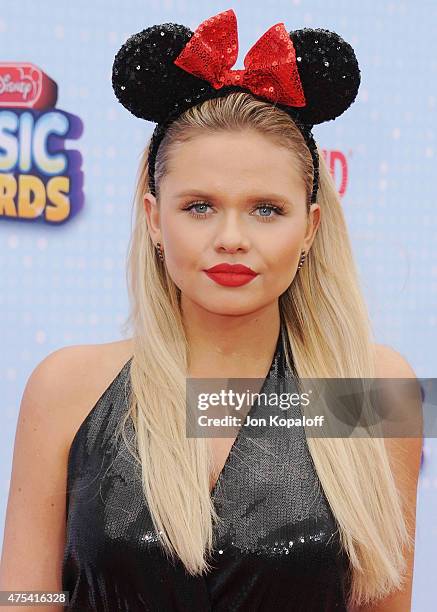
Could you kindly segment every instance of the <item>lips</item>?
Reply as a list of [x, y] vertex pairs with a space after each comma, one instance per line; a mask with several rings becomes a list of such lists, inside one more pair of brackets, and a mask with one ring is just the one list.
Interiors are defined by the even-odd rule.
[[250, 268], [241, 264], [232, 264], [222, 263], [205, 270], [204, 271], [208, 276], [210, 278], [218, 284], [225, 286], [236, 287], [246, 284], [255, 278], [258, 274]]
[[255, 276], [258, 274], [250, 268], [241, 264], [235, 264], [221, 263], [223, 264], [218, 264], [206, 270], [206, 272], [217, 273], [225, 273], [242, 274]]

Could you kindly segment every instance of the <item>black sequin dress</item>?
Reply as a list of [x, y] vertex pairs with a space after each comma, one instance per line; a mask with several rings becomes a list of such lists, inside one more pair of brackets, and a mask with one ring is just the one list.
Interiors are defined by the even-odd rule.
[[[82, 423], [72, 442], [68, 462], [67, 501], [67, 533], [62, 572], [62, 586], [71, 596], [66, 610], [110, 612], [270, 612], [312, 612], [347, 611], [346, 598], [350, 578], [348, 558], [339, 543], [337, 524], [321, 487], [308, 448], [304, 428], [297, 428], [293, 441], [278, 437], [250, 437], [249, 428], [241, 428], [212, 493], [215, 506], [223, 522], [214, 528], [214, 553], [210, 560], [215, 569], [195, 578], [186, 573], [182, 562], [172, 563], [161, 550], [142, 491], [139, 470], [120, 437], [115, 445], [115, 428], [127, 406], [130, 359], [103, 394]], [[269, 372], [263, 384], [264, 391], [279, 377], [289, 376], [283, 346], [286, 336], [280, 333]]]

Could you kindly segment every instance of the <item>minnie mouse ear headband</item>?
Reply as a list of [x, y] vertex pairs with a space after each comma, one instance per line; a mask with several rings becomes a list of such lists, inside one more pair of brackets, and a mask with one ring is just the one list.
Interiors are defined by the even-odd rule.
[[129, 37], [115, 56], [112, 73], [112, 85], [118, 101], [135, 116], [157, 123], [153, 133], [149, 153], [149, 190], [155, 195], [154, 169], [157, 150], [169, 124], [190, 107], [209, 99], [225, 95], [233, 91], [247, 91], [259, 99], [271, 102], [291, 116], [304, 137], [313, 159], [314, 175], [311, 203], [316, 202], [319, 176], [319, 162], [317, 148], [311, 132], [313, 125], [334, 119], [343, 113], [355, 100], [360, 83], [360, 71], [353, 48], [336, 33], [323, 29], [304, 29], [287, 32], [282, 22], [271, 26], [251, 48], [245, 57], [243, 70], [231, 70], [238, 57], [237, 21], [234, 10], [230, 9], [202, 22], [194, 33], [182, 24], [166, 23], [149, 27]]

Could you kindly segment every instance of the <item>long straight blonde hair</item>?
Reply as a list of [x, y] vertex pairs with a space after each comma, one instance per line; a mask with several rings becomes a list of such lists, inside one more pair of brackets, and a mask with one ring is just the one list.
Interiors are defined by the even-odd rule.
[[[118, 429], [140, 466], [145, 499], [166, 554], [181, 559], [189, 575], [199, 574], [210, 568], [207, 558], [213, 544], [213, 525], [217, 518], [210, 492], [211, 459], [206, 439], [186, 437], [186, 380], [189, 348], [181, 314], [179, 289], [168, 275], [166, 267], [159, 259], [147, 227], [143, 196], [149, 190], [147, 161], [150, 142], [142, 154], [134, 199], [134, 224], [128, 252], [128, 286], [131, 309], [122, 330], [132, 332], [134, 348], [130, 373], [131, 391], [128, 410]], [[321, 222], [304, 265], [284, 294], [278, 297], [281, 318], [287, 331], [297, 377], [327, 378], [331, 377], [372, 378], [375, 373], [372, 331], [359, 283], [342, 207], [333, 179], [319, 149], [320, 167], [318, 202], [321, 208]], [[351, 572], [350, 605], [361, 605], [402, 587], [405, 568], [404, 545], [411, 544], [403, 511], [403, 501], [396, 487], [383, 438], [311, 438], [308, 446], [323, 489], [338, 524], [341, 542], [349, 557]], [[309, 202], [313, 177], [312, 159], [302, 135], [289, 115], [273, 105], [240, 91], [207, 101], [189, 109], [169, 126], [158, 151], [155, 168], [156, 196], [159, 207], [159, 184], [167, 170], [173, 145], [194, 138], [199, 134], [231, 130], [252, 129], [293, 153], [306, 186]], [[127, 438], [124, 425], [130, 417], [134, 425], [135, 443]]]

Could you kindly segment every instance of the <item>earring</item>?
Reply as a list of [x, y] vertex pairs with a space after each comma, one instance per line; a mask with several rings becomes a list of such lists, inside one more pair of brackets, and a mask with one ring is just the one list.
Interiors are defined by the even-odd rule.
[[306, 253], [303, 249], [301, 252], [301, 255], [297, 270], [300, 270], [302, 267], [306, 257]]
[[156, 249], [158, 253], [158, 255], [161, 261], [164, 262], [164, 257], [162, 248], [160, 243], [158, 242], [156, 246]]

